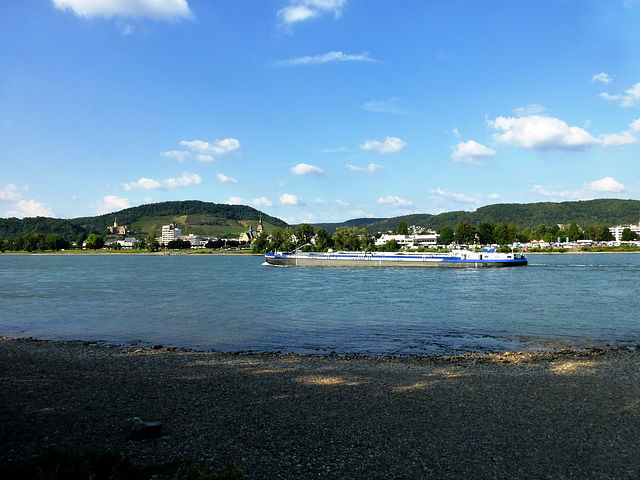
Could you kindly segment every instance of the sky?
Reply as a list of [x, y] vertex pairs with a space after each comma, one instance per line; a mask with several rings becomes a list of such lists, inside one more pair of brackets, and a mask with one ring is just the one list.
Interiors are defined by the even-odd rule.
[[640, 199], [640, 0], [398, 0], [390, 3], [367, 0], [24, 0], [0, 2], [0, 218], [96, 216], [143, 204], [179, 199], [249, 205], [292, 224], [345, 221], [349, 219], [476, 209], [487, 204], [553, 202], [610, 198]]

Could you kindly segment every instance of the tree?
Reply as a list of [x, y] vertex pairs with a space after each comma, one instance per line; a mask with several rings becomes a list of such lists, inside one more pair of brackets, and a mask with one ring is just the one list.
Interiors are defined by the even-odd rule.
[[450, 245], [454, 240], [454, 233], [452, 228], [448, 226], [445, 226], [441, 229], [440, 234], [440, 243], [444, 245]]
[[88, 237], [87, 233], [83, 232], [79, 234], [78, 235], [76, 239], [76, 246], [81, 248], [83, 244], [87, 238]]
[[[255, 240], [251, 244], [251, 248], [252, 252], [257, 254], [266, 252], [269, 245], [269, 237], [265, 231], [261, 231], [258, 235]], [[209, 241], [205, 247], [208, 248], [214, 248], [209, 246], [208, 246], [211, 241]]]
[[625, 242], [638, 240], [638, 234], [630, 230], [630, 228], [624, 228], [621, 235], [621, 241]]
[[574, 242], [580, 239], [581, 235], [579, 228], [575, 222], [572, 222], [569, 227], [567, 233], [568, 238], [569, 237], [570, 241]]
[[334, 245], [336, 249], [341, 250], [350, 251], [354, 251], [358, 250], [360, 244], [359, 237], [359, 231], [357, 227], [341, 227], [333, 236]]
[[104, 237], [98, 234], [91, 234], [87, 237], [86, 242], [87, 248], [90, 249], [94, 250], [101, 249], [104, 247], [105, 241]]
[[482, 223], [478, 228], [478, 235], [480, 243], [485, 245], [494, 244], [494, 225], [489, 223]]
[[326, 229], [322, 227], [317, 227], [314, 232], [315, 251], [325, 251], [333, 246], [333, 242], [331, 237]]
[[45, 241], [46, 249], [50, 250], [55, 251], [66, 249], [69, 247], [69, 241], [65, 238], [58, 234], [54, 233], [50, 233], [45, 237]]
[[295, 227], [294, 232], [296, 239], [298, 245], [305, 245], [311, 242], [314, 235], [314, 229], [310, 224], [306, 223], [302, 223]]
[[398, 251], [400, 247], [399, 246], [395, 239], [391, 239], [379, 248], [380, 251], [389, 252], [393, 252]]
[[406, 222], [402, 221], [401, 221], [398, 226], [397, 233], [399, 235], [408, 235], [408, 228]]
[[476, 231], [474, 227], [468, 222], [460, 221], [454, 231], [454, 241], [459, 244], [473, 244], [475, 239]]
[[494, 230], [494, 242], [500, 245], [508, 244], [508, 226], [504, 221], [495, 225]]
[[156, 240], [156, 236], [155, 233], [152, 233], [147, 236], [146, 241], [146, 247], [149, 252], [157, 252], [160, 248], [160, 243]]

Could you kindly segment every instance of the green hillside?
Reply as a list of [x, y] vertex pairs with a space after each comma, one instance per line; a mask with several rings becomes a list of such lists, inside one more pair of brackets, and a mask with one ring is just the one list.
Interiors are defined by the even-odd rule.
[[108, 226], [112, 226], [116, 218], [119, 225], [126, 225], [142, 237], [152, 233], [159, 234], [163, 225], [172, 223], [181, 228], [184, 234], [192, 234], [216, 237], [236, 237], [251, 226], [255, 229], [260, 219], [267, 230], [276, 227], [284, 228], [288, 226], [285, 222], [248, 206], [219, 204], [199, 201], [172, 201], [132, 207], [113, 213], [92, 217], [83, 217], [69, 220], [39, 217], [20, 219], [12, 218], [0, 220], [0, 239], [37, 233], [47, 234], [58, 233], [71, 241], [75, 240], [79, 233], [98, 233], [104, 235]]
[[625, 224], [636, 224], [640, 219], [640, 200], [598, 199], [597, 200], [566, 202], [557, 203], [547, 202], [528, 204], [498, 204], [481, 207], [474, 212], [460, 211], [446, 212], [438, 215], [424, 214], [414, 214], [384, 219], [360, 219], [357, 225], [352, 224], [353, 220], [339, 224], [319, 224], [320, 226], [331, 225], [328, 229], [330, 233], [343, 226], [356, 226], [367, 229], [370, 234], [397, 229], [399, 223], [404, 222], [408, 225], [416, 225], [439, 231], [445, 226], [455, 227], [460, 221], [468, 222], [476, 227], [483, 223], [515, 223], [519, 229], [529, 228], [534, 230], [541, 224], [549, 225], [577, 223], [581, 227], [598, 224], [610, 226]]

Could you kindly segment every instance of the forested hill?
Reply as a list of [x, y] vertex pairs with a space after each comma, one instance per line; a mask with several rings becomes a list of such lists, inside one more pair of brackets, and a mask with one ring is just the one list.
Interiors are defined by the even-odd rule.
[[[445, 226], [453, 228], [461, 221], [467, 222], [477, 227], [483, 223], [515, 223], [519, 229], [529, 228], [534, 230], [540, 225], [570, 224], [574, 222], [583, 228], [588, 225], [602, 225], [611, 226], [627, 224], [637, 224], [640, 219], [640, 200], [598, 199], [597, 200], [565, 202], [557, 203], [549, 202], [526, 204], [497, 204], [481, 207], [472, 212], [462, 211], [446, 212], [438, 215], [422, 214], [415, 214], [383, 219], [359, 219], [355, 227], [364, 228], [371, 234], [381, 231], [395, 230], [400, 222], [404, 222], [408, 225], [417, 225], [439, 231]], [[331, 233], [342, 226], [354, 226], [351, 220], [342, 224], [330, 224], [330, 228], [326, 227]], [[318, 224], [322, 226], [329, 224]]]
[[263, 213], [249, 206], [219, 204], [192, 200], [194, 201], [174, 201], [143, 205], [129, 208], [116, 212], [93, 217], [84, 217], [67, 220], [41, 217], [20, 219], [12, 218], [0, 220], [0, 239], [36, 233], [48, 234], [56, 233], [74, 241], [79, 233], [98, 233], [104, 235], [107, 227], [113, 225], [116, 218], [118, 225], [125, 225], [140, 235], [154, 233], [159, 234], [163, 225], [174, 223], [186, 234], [192, 233], [198, 235], [235, 237], [250, 226], [256, 227], [261, 217], [266, 229], [277, 227], [284, 228], [288, 225], [282, 220]]

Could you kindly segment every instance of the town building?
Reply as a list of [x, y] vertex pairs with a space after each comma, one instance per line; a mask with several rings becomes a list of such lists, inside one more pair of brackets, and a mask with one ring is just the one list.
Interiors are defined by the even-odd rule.
[[614, 236], [616, 242], [620, 243], [623, 231], [628, 228], [631, 231], [639, 235], [640, 235], [640, 222], [636, 225], [624, 225], [612, 227], [609, 228], [610, 233]]
[[238, 239], [239, 243], [244, 244], [249, 244], [258, 237], [259, 234], [265, 230], [262, 223], [261, 215], [260, 217], [259, 223], [257, 227], [257, 230], [253, 230], [251, 225], [248, 232], [244, 232], [240, 234]]
[[404, 235], [390, 234], [383, 234], [375, 243], [376, 246], [381, 246], [394, 239], [398, 245], [409, 248], [428, 247], [435, 247], [439, 240], [439, 235], [434, 232], [427, 232], [429, 233]]
[[169, 242], [178, 238], [182, 235], [181, 229], [176, 227], [173, 223], [169, 225], [163, 225], [162, 230], [161, 243], [165, 244], [166, 246]]
[[108, 226], [107, 229], [110, 234], [117, 235], [127, 235], [129, 232], [126, 226], [121, 226], [117, 224], [117, 217], [116, 219], [115, 217], [113, 226]]

